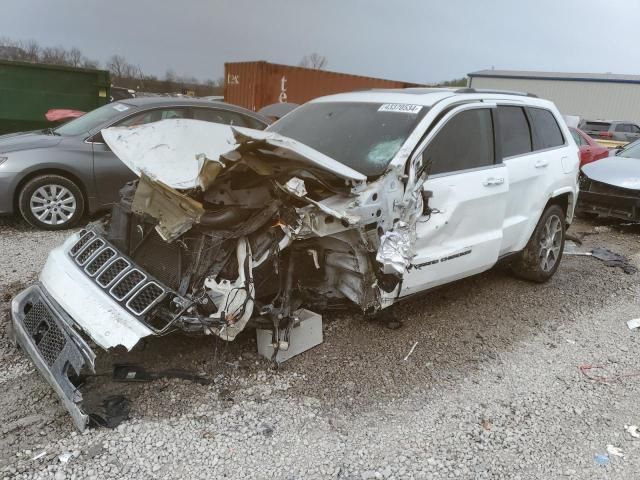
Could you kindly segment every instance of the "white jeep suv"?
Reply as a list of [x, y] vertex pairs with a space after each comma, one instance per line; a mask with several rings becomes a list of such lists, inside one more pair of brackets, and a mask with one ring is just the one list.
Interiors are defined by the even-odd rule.
[[548, 101], [517, 93], [438, 89], [407, 89], [348, 93], [319, 98], [299, 107], [264, 131], [179, 119], [131, 128], [118, 127], [102, 130], [103, 137], [112, 150], [140, 179], [123, 187], [121, 200], [109, 217], [88, 226], [51, 252], [38, 282], [13, 298], [12, 313], [15, 337], [60, 396], [81, 430], [89, 419], [80, 406], [81, 396], [72, 379], [84, 368], [92, 370], [95, 356], [85, 337], [106, 350], [119, 346], [131, 349], [141, 338], [180, 330], [191, 333], [212, 334], [231, 342], [251, 320], [272, 329], [274, 352], [286, 347], [303, 309], [322, 311], [339, 303], [353, 304], [372, 314], [414, 294], [488, 270], [502, 259], [509, 260], [516, 275], [540, 283], [552, 277], [561, 262], [566, 227], [572, 220], [578, 192], [578, 148], [556, 107]]

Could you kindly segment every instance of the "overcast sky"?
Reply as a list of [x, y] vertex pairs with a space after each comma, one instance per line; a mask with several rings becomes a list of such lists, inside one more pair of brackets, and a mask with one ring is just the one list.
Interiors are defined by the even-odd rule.
[[1, 0], [0, 35], [19, 40], [35, 39], [44, 46], [78, 47], [89, 57], [104, 63], [111, 54], [123, 54], [130, 62], [141, 65], [145, 72], [162, 76], [169, 67], [179, 74], [196, 76], [201, 79], [223, 76], [224, 62], [260, 60], [296, 65], [306, 53], [317, 52], [328, 57], [328, 70], [416, 82], [430, 82], [460, 77], [472, 71], [486, 68], [591, 72], [640, 73], [640, 55], [636, 53], [640, 1], [632, 0], [327, 0]]

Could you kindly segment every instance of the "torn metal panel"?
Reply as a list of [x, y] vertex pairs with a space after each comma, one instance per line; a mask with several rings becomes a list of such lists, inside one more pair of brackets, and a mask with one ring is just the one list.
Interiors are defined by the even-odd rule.
[[232, 127], [236, 142], [241, 147], [246, 147], [254, 143], [276, 148], [273, 153], [285, 159], [291, 159], [310, 163], [323, 169], [330, 171], [344, 179], [362, 182], [367, 180], [366, 176], [347, 166], [297, 141], [273, 132], [261, 131], [240, 127]]
[[157, 231], [165, 241], [171, 242], [190, 229], [195, 223], [199, 222], [205, 211], [200, 203], [190, 197], [179, 192], [159, 181], [155, 181], [142, 172], [132, 204], [132, 211], [141, 214], [146, 214], [158, 220]]
[[384, 274], [394, 274], [403, 275], [406, 271], [410, 264], [411, 259], [414, 255], [412, 248], [413, 241], [411, 227], [407, 224], [403, 222], [398, 222], [394, 230], [385, 232], [380, 239], [380, 245], [375, 259], [382, 265], [382, 270]]
[[143, 173], [173, 188], [182, 189], [195, 188], [198, 184], [198, 178], [202, 165], [198, 158], [201, 154], [208, 159], [217, 159], [224, 153], [235, 148], [235, 140], [230, 126], [190, 119], [172, 119], [131, 127], [112, 127], [102, 130], [104, 140], [118, 158], [139, 176]]

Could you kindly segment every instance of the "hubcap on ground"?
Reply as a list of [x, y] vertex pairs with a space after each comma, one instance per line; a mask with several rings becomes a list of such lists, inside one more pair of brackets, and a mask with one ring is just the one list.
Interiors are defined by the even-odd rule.
[[551, 215], [545, 223], [540, 243], [540, 252], [539, 256], [541, 269], [546, 272], [552, 271], [559, 257], [562, 239], [562, 220], [556, 215]]
[[35, 218], [48, 225], [60, 225], [68, 222], [74, 216], [77, 206], [76, 199], [72, 192], [65, 187], [58, 185], [44, 185], [36, 190], [32, 195], [30, 201], [30, 209]]

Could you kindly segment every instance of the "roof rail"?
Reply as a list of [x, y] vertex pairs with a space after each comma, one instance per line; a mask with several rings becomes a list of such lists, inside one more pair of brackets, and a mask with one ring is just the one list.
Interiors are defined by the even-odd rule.
[[512, 91], [508, 90], [488, 89], [463, 88], [462, 88], [455, 91], [454, 93], [459, 94], [474, 94], [478, 93], [499, 94], [512, 95], [525, 96], [534, 98], [538, 98], [538, 96], [534, 94], [525, 92]]

